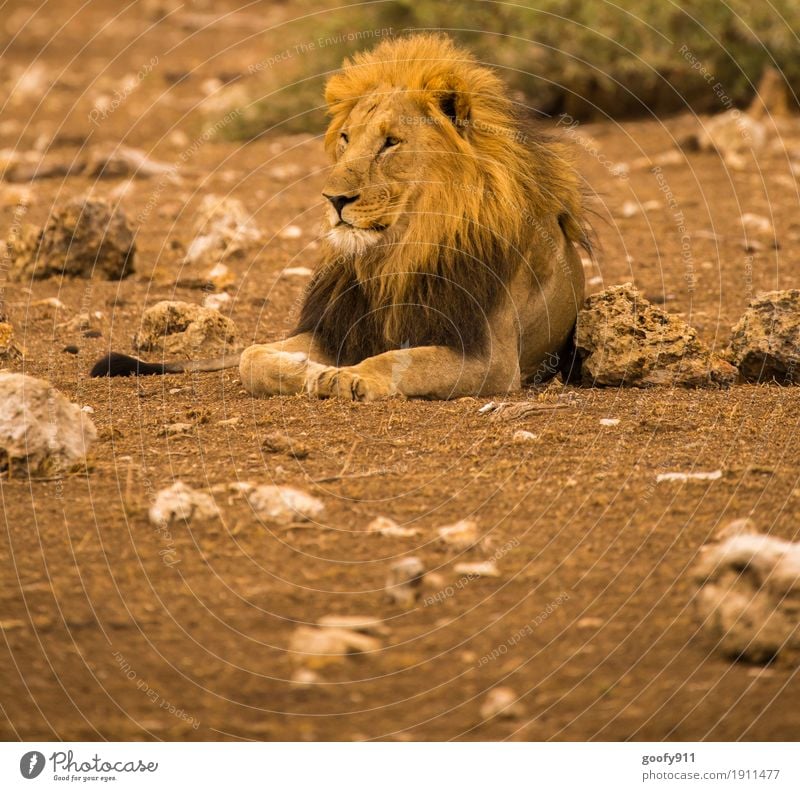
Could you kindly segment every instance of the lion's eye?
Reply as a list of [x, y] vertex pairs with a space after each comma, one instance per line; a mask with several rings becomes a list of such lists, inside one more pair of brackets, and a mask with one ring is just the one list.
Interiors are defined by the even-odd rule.
[[401, 141], [396, 137], [388, 136], [385, 140], [383, 148], [385, 149], [393, 147], [398, 145]]
[[346, 132], [342, 132], [340, 135], [340, 140], [345, 144], [349, 143], [349, 137]]

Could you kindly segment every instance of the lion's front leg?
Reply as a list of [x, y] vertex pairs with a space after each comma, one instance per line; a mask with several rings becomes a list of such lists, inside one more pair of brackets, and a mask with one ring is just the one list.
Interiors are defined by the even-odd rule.
[[312, 334], [303, 333], [279, 342], [268, 344], [257, 344], [246, 348], [242, 354], [240, 364], [240, 376], [245, 389], [254, 396], [292, 395], [309, 391], [321, 373], [329, 368], [329, 361]]
[[359, 401], [371, 401], [393, 396], [412, 398], [450, 399], [470, 395], [505, 392], [520, 388], [519, 366], [516, 354], [501, 354], [499, 349], [495, 349], [495, 354], [477, 357], [466, 357], [446, 347], [428, 346], [391, 351], [368, 358], [357, 365], [340, 368], [329, 367], [320, 372], [309, 392], [320, 397], [336, 397]]

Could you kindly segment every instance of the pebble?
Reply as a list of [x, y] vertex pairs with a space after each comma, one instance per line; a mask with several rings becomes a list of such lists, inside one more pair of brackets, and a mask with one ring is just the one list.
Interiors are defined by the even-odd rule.
[[462, 574], [470, 576], [487, 577], [492, 577], [496, 578], [501, 576], [498, 568], [493, 561], [485, 561], [481, 562], [474, 562], [460, 563], [455, 565], [454, 570], [457, 574]]
[[380, 516], [371, 521], [366, 529], [368, 533], [376, 533], [384, 536], [399, 537], [412, 537], [417, 536], [421, 533], [418, 529], [404, 527], [388, 517]]
[[452, 525], [445, 526], [438, 529], [438, 535], [443, 542], [456, 549], [460, 550], [464, 550], [468, 549], [476, 544], [480, 537], [477, 526], [477, 524], [474, 520], [464, 519]]
[[390, 601], [404, 607], [412, 607], [419, 596], [421, 584], [425, 573], [425, 567], [422, 561], [416, 557], [407, 557], [393, 563], [390, 567], [386, 583], [386, 591]]
[[716, 471], [684, 472], [670, 472], [658, 474], [656, 478], [656, 483], [667, 482], [707, 481], [719, 480], [722, 476], [722, 470], [714, 470]]
[[173, 485], [158, 492], [154, 503], [149, 510], [149, 516], [151, 523], [157, 526], [178, 521], [185, 522], [210, 519], [219, 515], [219, 510], [211, 496], [205, 493], [194, 489], [181, 481], [176, 481]]
[[278, 236], [283, 239], [296, 239], [301, 237], [303, 233], [302, 229], [296, 225], [289, 225], [279, 231]]
[[525, 430], [518, 430], [513, 433], [512, 441], [516, 444], [523, 444], [537, 439], [537, 435], [535, 433]]
[[518, 719], [524, 716], [524, 709], [519, 701], [516, 693], [510, 687], [496, 687], [488, 692], [480, 709], [480, 714], [482, 719], [487, 720], [496, 717], [503, 719]]
[[339, 628], [323, 628], [300, 626], [294, 632], [289, 644], [289, 651], [293, 653], [293, 661], [312, 669], [341, 662], [349, 654], [373, 652], [382, 649], [382, 641], [377, 638], [351, 630]]
[[253, 488], [245, 493], [250, 505], [259, 516], [267, 520], [284, 524], [288, 524], [293, 522], [314, 520], [321, 515], [324, 510], [324, 504], [318, 499], [304, 492], [289, 486], [262, 485]]

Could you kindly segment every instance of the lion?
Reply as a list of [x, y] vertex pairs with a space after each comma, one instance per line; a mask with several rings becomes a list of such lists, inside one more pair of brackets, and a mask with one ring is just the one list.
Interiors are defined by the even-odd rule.
[[326, 203], [321, 262], [305, 294], [296, 329], [284, 341], [249, 346], [238, 356], [215, 361], [148, 364], [123, 355], [110, 355], [95, 366], [94, 375], [214, 370], [238, 364], [242, 383], [250, 394], [260, 397], [299, 394], [369, 401], [390, 397], [440, 399], [504, 393], [548, 379], [569, 365], [571, 336], [584, 296], [584, 275], [578, 247], [591, 251], [581, 181], [563, 144], [525, 129], [500, 78], [445, 35], [426, 34], [388, 40], [348, 61], [327, 82], [325, 96], [331, 120], [323, 142], [333, 161], [323, 192]]

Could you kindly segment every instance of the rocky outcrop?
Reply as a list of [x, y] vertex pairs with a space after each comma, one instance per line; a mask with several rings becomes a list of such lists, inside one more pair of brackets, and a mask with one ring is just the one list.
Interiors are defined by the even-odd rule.
[[784, 384], [800, 383], [800, 289], [761, 293], [751, 304], [733, 329], [729, 352], [730, 358], [739, 369], [744, 378], [753, 382], [777, 381]]
[[737, 372], [733, 366], [709, 350], [700, 340], [695, 329], [682, 320], [652, 305], [631, 283], [612, 287], [590, 297], [578, 315], [575, 340], [580, 367], [580, 381], [588, 386], [619, 386], [624, 385], [642, 387], [659, 385], [696, 387], [711, 385], [729, 385], [737, 379]]

